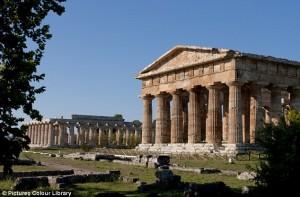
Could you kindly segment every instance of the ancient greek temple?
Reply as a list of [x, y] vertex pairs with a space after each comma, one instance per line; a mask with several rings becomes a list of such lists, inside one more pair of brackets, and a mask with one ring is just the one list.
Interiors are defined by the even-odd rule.
[[141, 124], [134, 122], [125, 122], [122, 117], [97, 116], [81, 115], [72, 115], [72, 119], [56, 118], [46, 119], [42, 121], [34, 121], [24, 124], [29, 127], [27, 133], [31, 140], [30, 147], [75, 147], [84, 144], [101, 147], [134, 147], [141, 142]]
[[[251, 54], [227, 49], [194, 47], [195, 46], [177, 46], [164, 54], [140, 72], [137, 77], [142, 83], [141, 97], [144, 105], [142, 132], [142, 143], [137, 147], [141, 150], [168, 152], [174, 153], [178, 152], [207, 153], [234, 153], [241, 152], [250, 148], [255, 148], [256, 131], [267, 123], [278, 124], [280, 118], [288, 107], [300, 110], [300, 62], [267, 56]], [[152, 106], [157, 107], [154, 111]]]

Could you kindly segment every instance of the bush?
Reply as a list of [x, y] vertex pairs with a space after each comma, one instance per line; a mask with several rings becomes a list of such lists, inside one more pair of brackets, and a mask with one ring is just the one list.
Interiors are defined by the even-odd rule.
[[259, 188], [259, 190], [263, 192], [265, 196], [300, 196], [299, 183], [297, 180], [300, 175], [300, 113], [292, 110], [289, 114], [288, 119], [289, 124], [286, 124], [283, 117], [278, 126], [270, 125], [266, 125], [266, 127], [258, 131], [258, 137], [257, 142], [265, 148], [266, 159], [261, 161], [259, 168], [257, 170], [257, 176], [255, 180]]

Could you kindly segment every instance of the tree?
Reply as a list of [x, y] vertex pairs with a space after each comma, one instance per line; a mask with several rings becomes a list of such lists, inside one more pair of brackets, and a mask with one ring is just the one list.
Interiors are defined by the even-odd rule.
[[36, 83], [44, 79], [45, 74], [37, 74], [37, 67], [40, 63], [45, 48], [46, 42], [51, 36], [49, 29], [49, 25], [42, 24], [43, 19], [47, 16], [50, 11], [60, 15], [64, 12], [64, 7], [60, 4], [65, 0], [1, 0], [0, 3], [0, 161], [3, 165], [3, 171], [4, 175], [10, 175], [12, 172], [12, 162], [19, 157], [21, 150], [29, 148], [30, 139], [26, 134], [26, 127], [18, 125], [25, 119], [15, 114], [18, 109], [22, 111], [33, 119], [41, 120], [42, 117], [38, 110], [33, 108], [33, 104], [35, 100], [35, 96], [45, 91], [45, 87], [35, 87]]
[[116, 114], [112, 117], [122, 120], [124, 120], [123, 117], [123, 115], [121, 114]]
[[266, 159], [261, 161], [259, 168], [257, 169], [257, 173], [256, 182], [259, 187], [258, 187], [263, 194], [260, 196], [300, 196], [299, 184], [297, 180], [300, 175], [300, 113], [296, 111], [290, 111], [288, 115], [288, 124], [285, 123], [285, 119], [283, 118], [278, 126], [268, 125], [264, 128], [259, 131], [258, 143], [264, 147], [266, 155]]

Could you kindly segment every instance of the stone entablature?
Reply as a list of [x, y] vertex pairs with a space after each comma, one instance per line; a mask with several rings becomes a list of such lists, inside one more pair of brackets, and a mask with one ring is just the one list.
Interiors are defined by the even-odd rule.
[[135, 146], [141, 142], [141, 125], [130, 122], [126, 122], [121, 118], [102, 116], [73, 115], [72, 115], [72, 119], [55, 118], [47, 119], [40, 121], [33, 121], [24, 124], [28, 127], [28, 135], [31, 140], [31, 146], [42, 147], [65, 146], [78, 146], [84, 144], [95, 146], [109, 147], [110, 146]]
[[[271, 57], [239, 52], [227, 49], [206, 48], [185, 46], [176, 46], [144, 69], [136, 77], [142, 81], [142, 88], [141, 97], [144, 103], [144, 108], [142, 140], [142, 144], [170, 144], [187, 143], [192, 144], [203, 143], [210, 144], [214, 147], [224, 144], [255, 144], [255, 131], [266, 123], [272, 123], [277, 124], [285, 106], [300, 109], [300, 62]], [[152, 126], [152, 102], [155, 98], [156, 104], [156, 124], [154, 130]]]

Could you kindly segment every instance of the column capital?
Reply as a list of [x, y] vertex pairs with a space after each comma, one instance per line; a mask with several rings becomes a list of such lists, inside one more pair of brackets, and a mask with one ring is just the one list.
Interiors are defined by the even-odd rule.
[[173, 90], [169, 92], [172, 96], [175, 95], [180, 95], [184, 92], [183, 91], [182, 89], [175, 89], [177, 90]]
[[146, 100], [151, 100], [155, 97], [153, 95], [147, 94], [148, 95], [143, 95], [142, 94], [141, 99]]
[[241, 86], [245, 83], [238, 81], [229, 81], [231, 82], [227, 82], [226, 85], [229, 86]]

